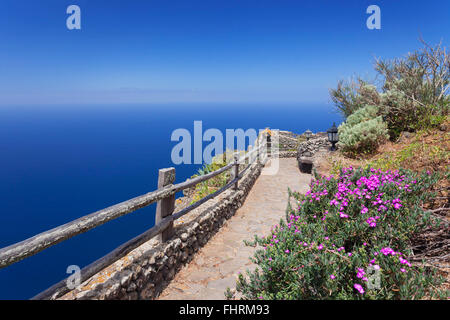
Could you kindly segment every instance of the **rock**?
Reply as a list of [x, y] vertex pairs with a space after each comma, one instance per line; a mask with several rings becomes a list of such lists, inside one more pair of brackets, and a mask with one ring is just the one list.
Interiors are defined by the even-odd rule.
[[131, 292], [136, 290], [137, 289], [137, 285], [133, 282], [131, 282], [128, 287], [127, 290], [127, 292]]
[[124, 287], [128, 286], [132, 278], [133, 274], [131, 271], [127, 271], [124, 275], [121, 276], [120, 283], [121, 286]]
[[177, 238], [173, 240], [173, 248], [175, 251], [179, 251], [178, 250], [181, 246], [182, 242], [179, 238]]
[[142, 267], [136, 264], [135, 265], [133, 269], [133, 275], [132, 279], [135, 280], [141, 276], [142, 272]]
[[401, 133], [398, 139], [399, 144], [400, 143], [403, 143], [407, 141], [405, 140], [412, 138], [414, 134], [410, 132], [405, 131]]
[[139, 297], [137, 292], [135, 291], [128, 293], [126, 297], [128, 301], [129, 300], [137, 300], [138, 298]]
[[78, 300], [86, 300], [91, 298], [95, 296], [98, 293], [94, 290], [84, 290], [86, 291], [82, 291], [76, 294], [75, 298]]
[[186, 242], [188, 240], [189, 236], [187, 233], [183, 233], [181, 236], [181, 240], [184, 242]]
[[105, 295], [105, 299], [110, 299], [117, 295], [119, 293], [120, 289], [120, 284], [118, 283], [116, 283], [111, 286], [111, 287], [106, 290]]
[[140, 295], [139, 295], [141, 299], [150, 299], [154, 297], [155, 289], [155, 285], [152, 283], [147, 283], [141, 291], [140, 290]]
[[449, 127], [446, 123], [442, 123], [439, 127], [439, 130], [443, 131], [444, 132], [450, 131], [449, 130], [450, 128]]

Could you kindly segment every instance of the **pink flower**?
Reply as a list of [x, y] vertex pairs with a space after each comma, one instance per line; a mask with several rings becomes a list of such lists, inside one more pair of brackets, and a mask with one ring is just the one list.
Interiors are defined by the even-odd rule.
[[399, 203], [395, 203], [394, 206], [395, 209], [398, 209], [403, 206]]
[[335, 279], [336, 278], [332, 273], [330, 276], [331, 279]]
[[366, 222], [369, 226], [369, 227], [373, 228], [376, 227], [376, 219], [372, 217], [369, 217], [366, 221]]
[[365, 292], [363, 288], [360, 284], [356, 284], [355, 282], [354, 287], [360, 294], [365, 294], [363, 293]]
[[356, 269], [358, 270], [357, 277], [358, 278], [362, 279], [364, 277], [365, 273], [364, 269], [360, 268]]
[[335, 199], [334, 199], [330, 201], [330, 205], [337, 205], [340, 203]]
[[386, 256], [390, 254], [391, 254], [391, 255], [395, 253], [396, 252], [392, 249], [388, 247], [381, 249], [380, 252], [381, 253]]

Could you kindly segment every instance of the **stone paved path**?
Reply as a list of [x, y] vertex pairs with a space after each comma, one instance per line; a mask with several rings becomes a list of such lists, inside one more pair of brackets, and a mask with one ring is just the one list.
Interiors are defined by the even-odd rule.
[[244, 273], [247, 268], [251, 270], [256, 267], [249, 259], [253, 254], [255, 248], [244, 246], [243, 239], [253, 240], [254, 235], [268, 235], [271, 227], [279, 222], [280, 218], [284, 218], [288, 195], [287, 187], [300, 192], [306, 192], [312, 176], [300, 173], [295, 158], [280, 158], [279, 169], [277, 175], [266, 175], [270, 163], [268, 163], [255, 183], [242, 207], [238, 209], [234, 216], [213, 236], [205, 246], [198, 251], [191, 262], [183, 267], [160, 295], [158, 299], [171, 300], [187, 299], [198, 300], [215, 300], [224, 299], [224, 293], [227, 287], [234, 288], [238, 273]]

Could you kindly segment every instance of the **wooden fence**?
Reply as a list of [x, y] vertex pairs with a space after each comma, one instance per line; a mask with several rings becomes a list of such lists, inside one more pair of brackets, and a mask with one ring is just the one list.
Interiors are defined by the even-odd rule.
[[[47, 231], [43, 232], [25, 240], [4, 248], [0, 249], [0, 269], [8, 266], [38, 253], [43, 250], [82, 233], [86, 232], [107, 222], [130, 213], [136, 210], [157, 202], [157, 206], [154, 226], [148, 230], [118, 247], [106, 255], [85, 267], [81, 271], [81, 283], [88, 279], [144, 243], [157, 236], [162, 243], [173, 235], [173, 222], [207, 201], [217, 196], [232, 186], [234, 190], [238, 190], [238, 182], [248, 168], [256, 162], [264, 162], [270, 156], [271, 138], [269, 134], [264, 133], [259, 135], [253, 148], [250, 146], [247, 152], [241, 157], [239, 152], [233, 153], [233, 161], [213, 172], [190, 179], [178, 184], [173, 184], [175, 179], [175, 168], [159, 169], [158, 189], [148, 193], [95, 212]], [[189, 188], [214, 177], [232, 168], [232, 179], [223, 187], [178, 212], [173, 213], [175, 205], [175, 194], [185, 189]], [[64, 279], [51, 287], [31, 299], [55, 299], [70, 291]], [[239, 172], [239, 167], [243, 164], [248, 164], [244, 169]]]

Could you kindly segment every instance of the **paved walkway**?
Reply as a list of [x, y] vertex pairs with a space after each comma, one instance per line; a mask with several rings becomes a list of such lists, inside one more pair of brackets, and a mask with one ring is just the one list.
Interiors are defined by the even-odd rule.
[[213, 236], [205, 246], [198, 251], [191, 262], [183, 267], [161, 294], [159, 299], [170, 300], [190, 299], [195, 300], [214, 300], [225, 299], [224, 294], [227, 287], [235, 288], [236, 279], [239, 272], [244, 273], [247, 268], [251, 270], [256, 267], [249, 259], [253, 254], [255, 248], [245, 246], [242, 240], [253, 240], [255, 234], [261, 236], [269, 234], [271, 227], [279, 222], [280, 218], [284, 218], [288, 195], [287, 189], [288, 185], [294, 191], [306, 192], [311, 179], [310, 175], [300, 173], [295, 158], [281, 158], [277, 175], [265, 175], [268, 170], [269, 162], [255, 183], [242, 207], [238, 209], [234, 216]]

